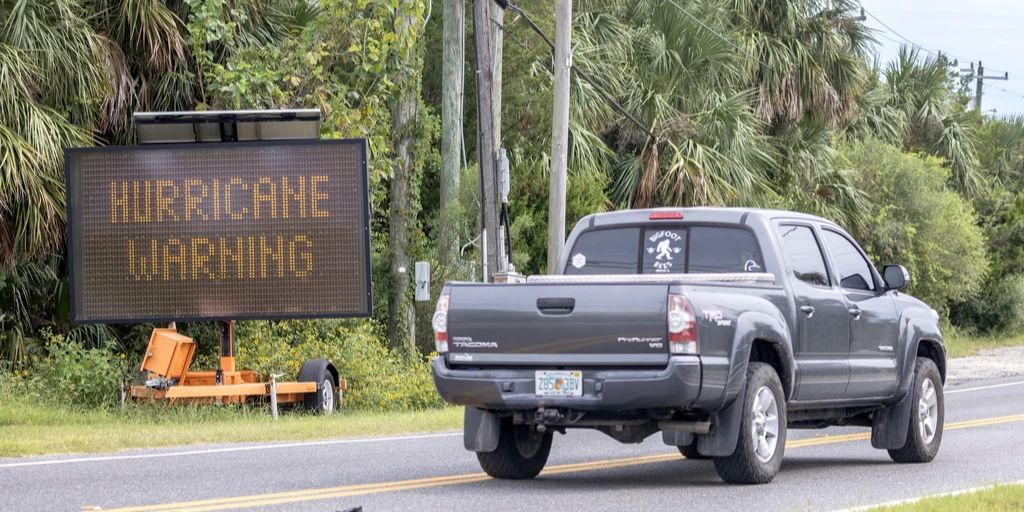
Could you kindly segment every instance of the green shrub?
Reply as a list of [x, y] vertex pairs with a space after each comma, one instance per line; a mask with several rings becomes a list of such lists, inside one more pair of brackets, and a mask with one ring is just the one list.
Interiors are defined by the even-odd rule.
[[981, 334], [1006, 333], [1014, 333], [1024, 328], [1024, 275], [1012, 274], [991, 280], [979, 296], [969, 301], [953, 306], [951, 313], [951, 321], [957, 325], [974, 327]]
[[845, 165], [856, 171], [856, 184], [868, 198], [869, 206], [860, 217], [861, 225], [852, 230], [876, 264], [898, 263], [907, 267], [911, 275], [909, 291], [942, 313], [948, 312], [951, 304], [970, 300], [981, 288], [988, 266], [985, 238], [972, 208], [958, 195], [946, 187], [948, 172], [940, 159], [902, 152], [899, 148], [875, 140], [866, 140], [841, 145], [841, 153]]
[[237, 330], [239, 367], [253, 370], [264, 376], [274, 373], [283, 373], [286, 378], [295, 378], [305, 359], [325, 358], [332, 362], [350, 386], [343, 400], [346, 407], [360, 409], [385, 410], [415, 410], [440, 406], [442, 402], [434, 389], [428, 360], [408, 360], [388, 350], [374, 330], [374, 324], [365, 321], [311, 320], [270, 322], [266, 321], [241, 322]]
[[37, 399], [79, 408], [105, 407], [114, 405], [119, 401], [121, 380], [127, 375], [127, 366], [124, 354], [119, 354], [112, 347], [100, 348], [86, 348], [77, 342], [69, 341], [62, 335], [46, 335], [45, 356], [35, 358], [27, 383], [33, 396]]

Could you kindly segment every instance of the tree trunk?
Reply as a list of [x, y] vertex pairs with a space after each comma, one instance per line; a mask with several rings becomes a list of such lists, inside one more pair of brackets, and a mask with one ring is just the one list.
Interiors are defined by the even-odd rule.
[[403, 63], [401, 70], [395, 75], [395, 88], [397, 96], [393, 111], [392, 142], [393, 156], [393, 174], [390, 185], [389, 249], [390, 256], [391, 288], [389, 300], [388, 332], [391, 348], [409, 355], [416, 354], [415, 335], [415, 310], [413, 306], [410, 285], [411, 261], [409, 255], [409, 232], [416, 215], [413, 206], [410, 183], [415, 167], [415, 126], [418, 118], [420, 88], [418, 71], [423, 64], [417, 52], [419, 28], [416, 24], [417, 0], [404, 0], [399, 9], [396, 31], [400, 40], [406, 37], [406, 50], [400, 57]]
[[439, 241], [439, 259], [443, 269], [453, 260], [457, 249], [455, 220], [445, 215], [449, 206], [457, 199], [462, 163], [463, 123], [465, 16], [464, 0], [444, 0], [443, 13], [442, 111], [441, 150], [441, 231]]

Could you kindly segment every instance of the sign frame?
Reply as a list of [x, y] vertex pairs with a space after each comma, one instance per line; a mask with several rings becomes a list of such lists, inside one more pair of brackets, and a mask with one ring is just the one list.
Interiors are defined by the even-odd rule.
[[[370, 201], [368, 158], [369, 154], [368, 141], [364, 138], [345, 138], [341, 139], [291, 139], [225, 142], [200, 142], [121, 146], [107, 146], [80, 148], [64, 148], [64, 161], [67, 263], [69, 290], [69, 318], [73, 325], [94, 324], [129, 324], [165, 322], [169, 321], [196, 322], [243, 320], [275, 320], [372, 317], [373, 313], [372, 263]], [[143, 315], [126, 318], [101, 318], [79, 319], [80, 305], [75, 293], [76, 274], [80, 272], [81, 261], [76, 259], [74, 252], [74, 232], [81, 220], [71, 214], [78, 206], [78, 198], [71, 194], [72, 155], [111, 152], [140, 152], [173, 149], [186, 149], [207, 150], [228, 148], [233, 149], [249, 147], [333, 145], [358, 145], [360, 153], [360, 174], [358, 181], [363, 202], [361, 209], [363, 257], [364, 263], [362, 284], [366, 291], [366, 309], [354, 312], [342, 313], [325, 312], [270, 314], [230, 314], [210, 316], [188, 316], [174, 317], [155, 315]]]

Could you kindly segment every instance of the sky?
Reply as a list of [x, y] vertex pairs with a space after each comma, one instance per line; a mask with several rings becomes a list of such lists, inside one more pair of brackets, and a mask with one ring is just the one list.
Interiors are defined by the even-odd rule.
[[[1024, 114], [1024, 0], [859, 0], [868, 13], [866, 24], [877, 31], [874, 35], [879, 42], [877, 50], [883, 63], [893, 60], [898, 51], [902, 36], [931, 51], [940, 51], [959, 60], [960, 67], [966, 68], [980, 60], [984, 63], [986, 76], [1009, 73], [1009, 81], [985, 80], [983, 91], [982, 108], [987, 111], [995, 109], [995, 115]], [[879, 20], [893, 30], [885, 28]]]

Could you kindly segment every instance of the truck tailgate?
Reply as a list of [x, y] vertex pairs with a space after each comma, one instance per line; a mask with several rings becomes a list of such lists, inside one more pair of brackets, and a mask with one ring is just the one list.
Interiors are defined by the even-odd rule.
[[668, 363], [667, 330], [667, 284], [567, 284], [459, 284], [451, 286], [448, 315], [449, 359], [450, 364], [480, 366], [664, 366]]

